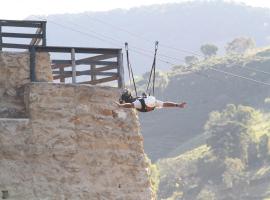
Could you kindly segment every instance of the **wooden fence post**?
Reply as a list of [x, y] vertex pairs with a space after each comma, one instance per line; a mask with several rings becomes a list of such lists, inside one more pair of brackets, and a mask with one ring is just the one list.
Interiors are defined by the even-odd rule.
[[35, 82], [36, 80], [36, 75], [35, 71], [36, 71], [35, 69], [36, 65], [35, 67], [36, 63], [36, 52], [34, 46], [31, 46], [30, 49], [30, 78], [31, 82]]
[[46, 21], [44, 22], [42, 22], [42, 36], [43, 34], [42, 41], [42, 46], [46, 46], [47, 45], [46, 36]]
[[[95, 81], [96, 79], [96, 65], [93, 64], [91, 65], [90, 66], [91, 75], [90, 73], [91, 76], [91, 81]], [[93, 85], [95, 85], [94, 83]]]
[[2, 51], [2, 41], [3, 43], [2, 38], [2, 25], [0, 25], [0, 51]]
[[123, 57], [122, 50], [119, 50], [118, 53], [117, 58], [118, 68], [117, 66], [118, 78], [118, 88], [124, 89], [123, 88], [125, 87], [124, 80], [124, 72], [123, 61]]
[[75, 50], [73, 47], [71, 50], [71, 55], [72, 69], [72, 82], [73, 84], [76, 83], [76, 67], [75, 54]]
[[60, 75], [60, 81], [61, 83], [65, 83], [65, 76], [64, 71], [64, 67], [60, 66], [62, 67], [59, 67]]

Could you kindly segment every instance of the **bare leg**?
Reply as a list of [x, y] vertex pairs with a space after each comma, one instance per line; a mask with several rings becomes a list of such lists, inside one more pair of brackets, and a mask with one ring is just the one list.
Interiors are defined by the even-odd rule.
[[168, 102], [164, 102], [163, 105], [163, 107], [175, 107], [184, 108], [186, 104], [185, 102], [180, 103]]

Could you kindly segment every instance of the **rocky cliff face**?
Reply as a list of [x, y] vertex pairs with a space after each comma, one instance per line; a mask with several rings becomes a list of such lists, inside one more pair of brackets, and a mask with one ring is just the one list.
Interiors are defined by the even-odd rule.
[[15, 199], [56, 199], [86, 199], [96, 200], [100, 199], [127, 200], [143, 200], [154, 199], [151, 189], [149, 178], [148, 165], [146, 161], [142, 142], [143, 138], [139, 132], [139, 125], [136, 113], [131, 110], [120, 109], [112, 102], [118, 98], [118, 89], [106, 87], [95, 87], [87, 85], [58, 84], [42, 82], [44, 83], [34, 83], [22, 84], [24, 109], [26, 118], [8, 118], [0, 118], [0, 191], [2, 191], [2, 198]]
[[[25, 84], [30, 83], [30, 69], [29, 64], [30, 56], [28, 52], [20, 53], [0, 52], [0, 117], [8, 117], [17, 118], [26, 116], [25, 108], [23, 100], [24, 86]], [[52, 75], [50, 65], [50, 59], [48, 53], [37, 53], [36, 64], [36, 75], [37, 81], [52, 82]]]

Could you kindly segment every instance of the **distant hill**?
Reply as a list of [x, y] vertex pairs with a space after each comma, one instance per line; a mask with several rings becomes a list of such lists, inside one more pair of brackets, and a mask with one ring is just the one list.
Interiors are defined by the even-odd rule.
[[[131, 51], [132, 63], [137, 74], [148, 71], [151, 63], [154, 41], [159, 39], [160, 43], [159, 54], [165, 54], [169, 56], [177, 58], [178, 60], [172, 59], [159, 55], [163, 60], [167, 60], [174, 64], [179, 64], [184, 56], [188, 56], [188, 53], [166, 48], [163, 46], [172, 46], [176, 48], [199, 52], [200, 46], [205, 43], [214, 43], [220, 47], [220, 54], [226, 43], [239, 36], [248, 36], [254, 38], [258, 46], [264, 46], [270, 43], [270, 10], [266, 9], [249, 7], [244, 5], [219, 1], [195, 1], [187, 3], [170, 4], [146, 6], [124, 10], [118, 9], [106, 12], [87, 12], [79, 14], [70, 14], [48, 15], [48, 44], [53, 45], [64, 45], [102, 47], [123, 47], [124, 42], [128, 41], [130, 45], [148, 50], [148, 57]], [[158, 67], [161, 69], [169, 69], [171, 66], [158, 60]], [[135, 50], [142, 51], [140, 48]], [[31, 18], [37, 18], [33, 16]]]
[[[212, 68], [224, 71], [248, 78], [258, 80], [270, 84], [270, 49], [264, 49], [257, 52], [249, 53], [242, 55], [215, 57], [206, 60], [202, 60], [198, 63], [192, 66], [183, 66], [175, 67], [172, 71], [165, 73], [157, 73], [157, 86], [156, 96], [160, 99], [174, 101], [185, 101], [189, 104], [186, 109], [179, 110], [173, 109], [162, 109], [148, 114], [140, 114], [140, 121], [144, 137], [145, 147], [146, 151], [153, 160], [170, 156], [176, 156], [201, 144], [204, 139], [202, 135], [204, 125], [208, 118], [209, 113], [213, 111], [222, 109], [228, 104], [240, 104], [257, 108], [263, 110], [270, 110], [270, 105], [267, 100], [270, 96], [270, 86], [261, 84], [237, 77], [211, 70]], [[145, 88], [145, 78], [138, 82], [138, 86]], [[265, 71], [267, 74], [258, 71]]]

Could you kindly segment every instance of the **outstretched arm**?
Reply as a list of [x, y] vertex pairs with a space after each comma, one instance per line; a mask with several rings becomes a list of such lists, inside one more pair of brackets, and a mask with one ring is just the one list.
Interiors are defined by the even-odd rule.
[[175, 107], [184, 108], [186, 106], [186, 102], [179, 103], [169, 102], [163, 102], [163, 107]]
[[115, 102], [119, 107], [126, 108], [134, 108], [134, 104], [132, 103], [125, 103], [121, 104], [117, 102]]

